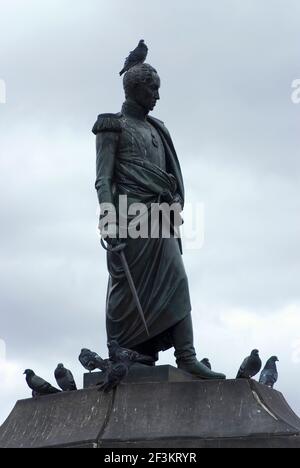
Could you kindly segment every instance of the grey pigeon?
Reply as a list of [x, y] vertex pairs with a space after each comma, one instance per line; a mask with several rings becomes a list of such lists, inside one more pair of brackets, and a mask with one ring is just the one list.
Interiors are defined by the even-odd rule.
[[43, 379], [35, 375], [35, 374], [32, 370], [28, 369], [26, 369], [24, 373], [26, 376], [26, 381], [29, 387], [32, 391], [33, 398], [34, 397], [52, 394], [56, 393], [60, 393], [60, 390], [59, 390], [55, 388], [49, 383]]
[[117, 362], [134, 363], [139, 362], [152, 364], [152, 359], [149, 357], [132, 350], [120, 347], [117, 341], [113, 340], [108, 342], [108, 346], [109, 354], [110, 361]]
[[252, 354], [244, 360], [239, 370], [236, 378], [239, 379], [250, 379], [256, 375], [261, 370], [262, 364], [261, 360], [259, 356], [259, 352], [258, 350], [254, 350], [250, 353]]
[[208, 369], [212, 370], [212, 368], [210, 362], [208, 358], [205, 358], [201, 360], [201, 363], [205, 365]]
[[109, 358], [109, 366], [106, 371], [104, 381], [100, 384], [99, 391], [109, 392], [118, 386], [125, 378], [128, 374], [129, 370], [131, 366], [138, 362], [152, 363], [152, 359], [135, 351], [121, 347], [119, 345], [116, 340], [111, 340], [113, 341], [108, 342]]
[[264, 368], [261, 373], [260, 377], [259, 382], [260, 383], [267, 386], [271, 388], [273, 388], [278, 379], [278, 373], [277, 369], [276, 362], [280, 362], [276, 356], [272, 356], [267, 362]]
[[119, 362], [117, 363], [112, 363], [109, 369], [107, 371], [103, 383], [99, 384], [99, 391], [103, 391], [107, 393], [116, 388], [121, 382], [128, 375], [129, 369], [134, 362]]
[[136, 65], [144, 63], [146, 59], [148, 51], [148, 48], [144, 42], [144, 40], [140, 40], [138, 45], [134, 50], [130, 52], [129, 56], [126, 58], [125, 63], [123, 69], [119, 72], [120, 76], [121, 76], [131, 68]]
[[88, 370], [90, 372], [96, 369], [100, 369], [102, 371], [106, 371], [108, 367], [108, 359], [104, 360], [96, 353], [91, 351], [91, 350], [85, 348], [81, 350], [81, 352], [79, 358], [80, 363], [82, 364], [84, 368]]
[[77, 390], [77, 387], [73, 376], [70, 370], [66, 369], [62, 363], [60, 363], [55, 370], [54, 375], [57, 383], [60, 388], [64, 391], [73, 391]]

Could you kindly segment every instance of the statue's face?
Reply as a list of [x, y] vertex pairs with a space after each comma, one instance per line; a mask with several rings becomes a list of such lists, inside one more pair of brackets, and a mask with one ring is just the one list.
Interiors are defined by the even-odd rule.
[[139, 104], [148, 112], [154, 109], [156, 103], [160, 98], [159, 93], [160, 83], [160, 79], [157, 73], [152, 73], [152, 80], [147, 83], [143, 83], [136, 86], [135, 91], [134, 100]]

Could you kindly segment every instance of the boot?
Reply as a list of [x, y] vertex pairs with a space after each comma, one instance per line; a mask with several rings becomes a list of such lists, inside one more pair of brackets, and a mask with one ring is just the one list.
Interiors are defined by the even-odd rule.
[[174, 326], [171, 332], [173, 344], [175, 349], [175, 357], [178, 368], [195, 376], [200, 379], [215, 380], [220, 380], [227, 379], [225, 375], [220, 373], [216, 373], [207, 368], [204, 364], [200, 363], [197, 359], [193, 343], [193, 329], [191, 316], [190, 313], [187, 317]]

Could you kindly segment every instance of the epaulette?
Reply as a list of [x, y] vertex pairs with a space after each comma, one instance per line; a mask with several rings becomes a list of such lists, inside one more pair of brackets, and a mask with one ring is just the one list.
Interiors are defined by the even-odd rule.
[[98, 133], [105, 132], [121, 132], [122, 128], [120, 120], [120, 114], [113, 114], [108, 113], [104, 114], [100, 114], [92, 130], [92, 131], [96, 136]]

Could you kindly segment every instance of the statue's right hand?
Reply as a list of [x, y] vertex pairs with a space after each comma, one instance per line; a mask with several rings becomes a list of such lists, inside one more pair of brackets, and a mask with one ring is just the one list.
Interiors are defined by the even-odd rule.
[[126, 243], [124, 242], [122, 242], [118, 239], [105, 238], [105, 243], [103, 237], [102, 239], [101, 237], [101, 244], [104, 249], [109, 252], [119, 253], [125, 249], [126, 247]]
[[118, 238], [114, 238], [107, 236], [104, 240], [106, 241], [109, 246], [114, 248], [115, 247], [120, 243], [119, 239]]
[[118, 241], [118, 225], [115, 223], [107, 223], [104, 218], [103, 219], [100, 215], [99, 221], [98, 228], [100, 235], [109, 245], [115, 245]]

